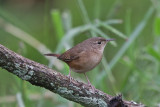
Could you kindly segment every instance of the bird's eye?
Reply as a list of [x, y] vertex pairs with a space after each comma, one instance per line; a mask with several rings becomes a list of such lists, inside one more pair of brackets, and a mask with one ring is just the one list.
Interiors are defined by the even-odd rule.
[[101, 44], [101, 41], [98, 41], [98, 44]]

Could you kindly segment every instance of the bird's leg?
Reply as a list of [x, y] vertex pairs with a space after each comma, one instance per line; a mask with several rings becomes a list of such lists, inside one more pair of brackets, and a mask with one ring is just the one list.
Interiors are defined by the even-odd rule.
[[67, 75], [70, 80], [70, 83], [72, 79], [71, 74], [71, 69], [69, 67], [69, 74]]
[[92, 85], [89, 80], [86, 74], [84, 73], [85, 76], [88, 82], [88, 84], [92, 89], [93, 92], [95, 92], [95, 87], [93, 86]]

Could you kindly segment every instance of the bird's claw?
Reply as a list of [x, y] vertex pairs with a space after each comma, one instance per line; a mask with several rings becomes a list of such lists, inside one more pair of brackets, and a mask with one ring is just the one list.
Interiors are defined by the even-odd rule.
[[69, 75], [66, 76], [69, 78], [70, 82], [71, 82], [73, 78]]
[[95, 93], [95, 87], [93, 85], [89, 84], [89, 88], [90, 86], [92, 88], [92, 92]]

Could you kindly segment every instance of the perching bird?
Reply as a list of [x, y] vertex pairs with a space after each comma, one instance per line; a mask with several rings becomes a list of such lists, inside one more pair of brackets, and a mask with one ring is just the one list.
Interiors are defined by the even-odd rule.
[[90, 38], [80, 43], [68, 50], [62, 54], [53, 54], [55, 53], [47, 54], [44, 55], [48, 56], [53, 56], [58, 58], [58, 59], [63, 61], [68, 64], [69, 68], [70, 66], [69, 76], [70, 82], [71, 80], [71, 71], [72, 71], [79, 73], [83, 73], [85, 76], [87, 80], [89, 85], [91, 86], [93, 91], [96, 89], [91, 85], [91, 84], [88, 78], [85, 73], [91, 70], [99, 64], [102, 58], [104, 49], [107, 43], [107, 42], [115, 40], [113, 39], [106, 39], [102, 37], [92, 37], [94, 38]]

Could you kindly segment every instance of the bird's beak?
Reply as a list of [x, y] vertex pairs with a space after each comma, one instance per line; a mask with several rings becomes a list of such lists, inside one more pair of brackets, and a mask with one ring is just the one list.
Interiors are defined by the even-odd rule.
[[114, 41], [116, 39], [106, 39], [107, 43], [109, 41]]

